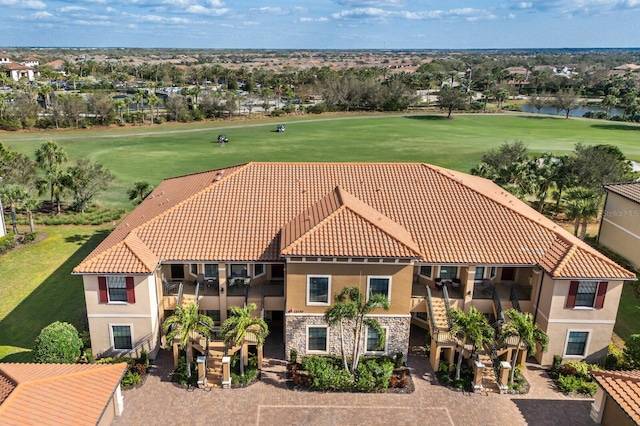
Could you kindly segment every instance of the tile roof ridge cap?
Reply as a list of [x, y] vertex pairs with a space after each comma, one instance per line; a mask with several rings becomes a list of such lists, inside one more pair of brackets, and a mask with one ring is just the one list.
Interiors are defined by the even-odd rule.
[[[423, 256], [419, 246], [414, 240], [412, 235], [404, 226], [350, 193], [342, 188], [338, 185], [335, 190], [340, 198], [341, 206], [334, 213], [342, 209], [347, 209], [375, 227], [396, 241], [417, 254]], [[386, 225], [388, 221], [390, 225], [396, 224], [400, 229], [400, 233], [405, 235], [395, 235]], [[384, 224], [378, 223], [369, 215], [375, 212], [384, 220]]]
[[[75, 272], [79, 269], [85, 269], [80, 267], [82, 266], [90, 264], [102, 258], [106, 255], [114, 251], [122, 246], [126, 247], [130, 250], [129, 246], [124, 243], [129, 234], [121, 240], [97, 254], [93, 256], [86, 258], [72, 270], [72, 273], [82, 274], [82, 272]], [[130, 231], [130, 233], [134, 231]]]
[[[560, 273], [565, 267], [577, 249], [576, 245], [575, 245], [568, 243], [570, 244], [569, 248], [564, 254], [561, 260], [557, 264], [553, 271], [554, 274]], [[567, 241], [562, 240], [565, 242]]]
[[248, 165], [255, 164], [255, 162], [247, 162], [243, 163], [240, 163], [224, 167], [207, 170], [196, 172], [185, 174], [183, 175], [173, 176], [163, 179], [163, 181], [167, 181], [172, 180], [188, 177], [204, 174], [216, 172], [236, 168], [243, 168]]
[[[631, 382], [636, 383], [640, 383], [640, 375], [635, 375], [627, 374], [627, 372], [623, 371], [599, 370], [590, 370], [590, 372], [593, 376], [613, 378], [620, 379]], [[632, 370], [630, 371], [640, 373], [640, 370]]]
[[152, 255], [159, 260], [159, 258], [146, 244], [137, 234], [135, 231], [131, 231], [122, 241], [129, 250], [142, 264], [146, 266], [149, 271], [155, 270], [157, 264], [153, 265], [148, 265], [146, 261], [142, 257], [134, 248], [131, 244], [136, 243], [142, 244], [147, 251]]
[[[2, 376], [11, 381], [14, 386], [17, 386], [18, 382], [12, 375], [5, 371], [2, 367], [2, 365], [0, 365], [0, 376]], [[19, 364], [17, 363], [5, 363], [8, 364]]]
[[347, 208], [342, 202], [338, 207], [313, 226], [303, 233], [295, 240], [285, 247], [281, 252], [288, 251], [300, 245], [303, 241], [307, 239], [318, 230], [326, 223], [341, 212]]

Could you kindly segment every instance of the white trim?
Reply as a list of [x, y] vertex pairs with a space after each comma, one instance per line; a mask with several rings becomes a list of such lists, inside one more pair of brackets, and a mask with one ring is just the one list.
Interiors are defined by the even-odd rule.
[[237, 265], [244, 265], [246, 270], [246, 275], [244, 276], [234, 276], [228, 275], [227, 278], [229, 279], [242, 278], [246, 278], [250, 277], [250, 270], [249, 263], [247, 262], [240, 262], [236, 263], [228, 263], [228, 269], [232, 274], [232, 266]]
[[[488, 265], [475, 265], [474, 272], [474, 283], [481, 283], [487, 276], [487, 271], [491, 268], [486, 266]], [[478, 268], [483, 268], [483, 273], [481, 278], [480, 279], [476, 279], [475, 276], [475, 272], [476, 272]]]
[[442, 265], [438, 265], [438, 272], [436, 278], [441, 278], [441, 269], [444, 267], [455, 267], [456, 269], [456, 274], [455, 279], [458, 279], [460, 275], [460, 269], [464, 266], [452, 264], [444, 264]]
[[[306, 306], [330, 306], [332, 298], [331, 297], [332, 293], [331, 292], [331, 275], [315, 275], [311, 274], [307, 275], [306, 282]], [[310, 278], [327, 278], [327, 302], [310, 302]]]
[[[264, 263], [254, 263], [252, 266], [252, 274], [253, 278], [256, 278], [262, 276], [266, 274], [266, 264]], [[255, 269], [256, 265], [262, 265], [263, 269], [263, 271], [261, 274], [257, 274], [255, 273]]]
[[[188, 270], [188, 274], [193, 277], [196, 277], [197, 279], [197, 276], [200, 270], [200, 264], [196, 262], [192, 262], [187, 265], [189, 265]], [[193, 266], [191, 265], [196, 265], [196, 274], [193, 273], [191, 267]]]
[[87, 314], [88, 319], [89, 318], [152, 318], [152, 314], [148, 313], [149, 314], [115, 314], [99, 313], [97, 314]]
[[632, 236], [636, 239], [640, 239], [640, 235], [638, 235], [619, 225], [613, 222], [605, 217], [605, 218], [602, 219], [603, 222], [606, 222], [612, 225], [626, 233]]
[[366, 300], [369, 300], [370, 292], [370, 280], [373, 279], [387, 279], [388, 281], [388, 285], [387, 298], [391, 303], [392, 291], [392, 276], [386, 276], [368, 275], [367, 278], [366, 296]]
[[[129, 323], [109, 323], [110, 346], [110, 350], [111, 349], [115, 351], [129, 351], [134, 348], [134, 341], [135, 343], [133, 324]], [[131, 349], [117, 349], [115, 348], [113, 332], [113, 326], [128, 326], [130, 329]]]
[[384, 258], [374, 258], [378, 260], [370, 261], [356, 262], [348, 260], [347, 261], [343, 261], [335, 259], [330, 262], [326, 261], [322, 261], [323, 258], [310, 258], [302, 257], [302, 260], [293, 260], [292, 261], [290, 257], [286, 257], [288, 263], [302, 264], [302, 263], [339, 264], [373, 265], [385, 264], [392, 265], [414, 265], [416, 261], [412, 260], [401, 261], [400, 259], [395, 259], [394, 263], [390, 262], [384, 262]]
[[[598, 293], [600, 286], [601, 282], [597, 280], [590, 280], [585, 279], [581, 280], [577, 280], [578, 284], [578, 287], [576, 291], [574, 306], [567, 309], [578, 310], [595, 310], [595, 305], [597, 301]], [[585, 284], [590, 283], [595, 283], [596, 285], [593, 298], [593, 302], [591, 306], [585, 305], [577, 305], [577, 300], [581, 284]], [[567, 293], [567, 298], [569, 295]], [[606, 300], [606, 293], [605, 298]], [[570, 286], [569, 289], [570, 292]]]
[[[589, 347], [592, 334], [592, 329], [568, 329], [566, 334], [563, 352], [563, 358], [581, 359], [586, 357], [589, 352]], [[580, 332], [584, 333], [584, 332], [588, 333], [586, 342], [585, 343], [584, 351], [582, 355], [568, 355], [566, 354], [568, 343], [568, 339], [571, 332]]]
[[[433, 277], [434, 270], [436, 266], [434, 265], [417, 265], [418, 267], [418, 275], [425, 278], [430, 279], [434, 278]], [[431, 269], [431, 274], [429, 275], [425, 275], [421, 273], [421, 268], [423, 267], [430, 267]]]
[[[218, 278], [219, 276], [219, 271], [218, 264], [214, 262], [206, 262], [202, 264], [202, 270], [203, 276], [205, 279], [209, 278]], [[210, 276], [206, 274], [206, 265], [215, 265], [216, 267], [216, 269], [217, 275], [212, 275]]]
[[[111, 275], [105, 276], [105, 281], [107, 297], [107, 304], [114, 305], [125, 305], [129, 304], [128, 299], [128, 291], [126, 279], [127, 277], [121, 274], [116, 275]], [[122, 278], [124, 283], [125, 296], [125, 300], [121, 300], [113, 301], [110, 298], [109, 283], [110, 279], [114, 279], [117, 278]], [[135, 291], [135, 281], [134, 283], [134, 293]], [[119, 288], [121, 287], [116, 287]]]
[[546, 321], [549, 323], [556, 323], [577, 324], [615, 324], [615, 320], [601, 320], [581, 319], [552, 319]]
[[[306, 324], [306, 354], [329, 354], [329, 336], [328, 325], [321, 325], [323, 324], [318, 325]], [[326, 331], [325, 351], [313, 350], [309, 349], [309, 328], [324, 328]]]
[[[159, 302], [157, 295], [157, 285], [156, 274], [152, 275], [147, 278], [149, 301], [151, 307], [158, 306]], [[159, 313], [158, 309], [150, 309], [151, 325], [152, 330], [155, 330], [158, 325]]]
[[[368, 314], [364, 317], [370, 317], [375, 318], [379, 317], [398, 318], [410, 318], [413, 316], [410, 314]], [[312, 317], [324, 317], [324, 313], [303, 313], [285, 312], [285, 316], [291, 316]]]
[[387, 354], [388, 352], [389, 329], [389, 328], [390, 327], [386, 326], [381, 327], [385, 330], [385, 338], [384, 349], [381, 351], [368, 351], [367, 349], [368, 341], [369, 327], [365, 327], [365, 337], [364, 341], [365, 341], [364, 353], [367, 354], [376, 355], [380, 355]]

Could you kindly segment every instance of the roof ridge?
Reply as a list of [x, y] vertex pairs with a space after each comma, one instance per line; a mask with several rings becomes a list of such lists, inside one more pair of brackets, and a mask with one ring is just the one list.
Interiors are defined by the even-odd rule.
[[212, 173], [210, 172], [225, 170], [235, 168], [241, 168], [247, 165], [249, 165], [256, 162], [244, 162], [246, 163], [241, 163], [229, 166], [196, 172], [186, 174], [177, 176], [173, 176], [163, 179], [163, 181], [167, 181], [203, 174]]
[[111, 370], [120, 370], [116, 367], [123, 365], [121, 364], [126, 364], [125, 362], [110, 364], [104, 364], [104, 369], [101, 364], [85, 364], [93, 368], [87, 368], [83, 370], [69, 373], [62, 374], [58, 374], [27, 381], [19, 383], [19, 385], [30, 386], [38, 384], [44, 383], [70, 378], [92, 374], [102, 369], [106, 371]]
[[[576, 247], [602, 260], [617, 268], [624, 269], [619, 265], [608, 258], [585, 242], [572, 235], [557, 224], [541, 214], [536, 212], [539, 216], [538, 220], [528, 216], [512, 206], [501, 202], [497, 199], [482, 192], [472, 186], [465, 183], [462, 178], [456, 178], [458, 174], [463, 173], [452, 170], [446, 169], [449, 174], [445, 173], [440, 167], [424, 163], [421, 163], [426, 167], [437, 172], [446, 178], [473, 191], [494, 204], [499, 205], [518, 215], [524, 219], [534, 224], [541, 226], [548, 231], [553, 233], [556, 238], [562, 240], [572, 247]], [[503, 188], [488, 179], [477, 176], [464, 174], [466, 176], [492, 183], [502, 190], [505, 195], [529, 208], [526, 204]], [[554, 269], [555, 272], [560, 270], [560, 263]]]
[[346, 209], [346, 206], [342, 202], [342, 200], [338, 200], [342, 203], [338, 207], [313, 226], [303, 233], [297, 238], [284, 248], [289, 250], [299, 245], [324, 224], [337, 215], [342, 211]]
[[[131, 231], [123, 240], [123, 242], [127, 247], [132, 254], [144, 265], [151, 271], [155, 270], [157, 265], [148, 265], [146, 261], [142, 257], [134, 248], [132, 243], [141, 244], [150, 254], [159, 259], [159, 258], [144, 242], [137, 234], [135, 231]], [[135, 241], [130, 241], [130, 238], [135, 239]]]
[[[590, 373], [595, 376], [615, 378], [636, 383], [640, 383], [640, 376], [627, 374], [622, 371], [600, 370], [591, 370]], [[639, 370], [630, 370], [633, 371], [640, 372]]]
[[[247, 169], [253, 163], [243, 163], [230, 173], [221, 177], [221, 178], [212, 182], [199, 191], [198, 191], [155, 216], [133, 228], [122, 241], [123, 243], [129, 234], [144, 228], [166, 216], [180, 207], [210, 190], [213, 187], [218, 185], [243, 170]], [[201, 172], [202, 174], [209, 173], [216, 171], [224, 170], [233, 168], [233, 166], [221, 169], [215, 169], [205, 172]], [[189, 174], [184, 176], [190, 176]]]

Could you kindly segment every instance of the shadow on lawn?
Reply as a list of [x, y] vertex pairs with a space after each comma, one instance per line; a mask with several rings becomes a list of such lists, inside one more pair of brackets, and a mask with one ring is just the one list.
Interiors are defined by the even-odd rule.
[[614, 130], [635, 131], [640, 131], [640, 126], [630, 124], [624, 125], [626, 124], [594, 124], [590, 127], [605, 130]]
[[406, 115], [408, 116], [404, 116], [404, 118], [416, 120], [429, 121], [451, 121], [444, 115]]
[[[92, 235], [78, 235], [67, 237], [66, 242], [76, 242], [80, 247], [66, 260], [0, 322], [0, 346], [12, 346], [22, 348], [32, 348], [35, 340], [42, 328], [55, 321], [59, 321], [72, 323], [80, 331], [88, 328], [82, 280], [81, 276], [71, 276], [72, 269], [80, 263], [108, 234], [108, 230], [101, 230]], [[1, 362], [28, 362], [32, 360], [31, 351], [27, 351], [6, 355]]]

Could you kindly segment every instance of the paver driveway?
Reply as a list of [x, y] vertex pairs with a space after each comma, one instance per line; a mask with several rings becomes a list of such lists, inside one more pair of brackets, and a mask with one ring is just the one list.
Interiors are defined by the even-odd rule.
[[525, 375], [532, 387], [529, 394], [521, 396], [473, 394], [455, 392], [432, 383], [434, 375], [424, 354], [414, 351], [407, 357], [415, 386], [415, 392], [411, 394], [367, 394], [299, 392], [288, 389], [285, 383], [285, 362], [280, 358], [266, 358], [261, 382], [244, 389], [186, 390], [175, 387], [170, 381], [171, 361], [169, 354], [163, 351], [156, 360], [156, 364], [143, 387], [124, 392], [124, 414], [115, 421], [114, 425], [145, 425], [162, 423], [176, 425], [372, 425], [424, 424], [431, 425], [594, 425], [588, 416], [592, 400], [568, 398], [554, 391], [544, 371], [535, 364], [528, 364]]

